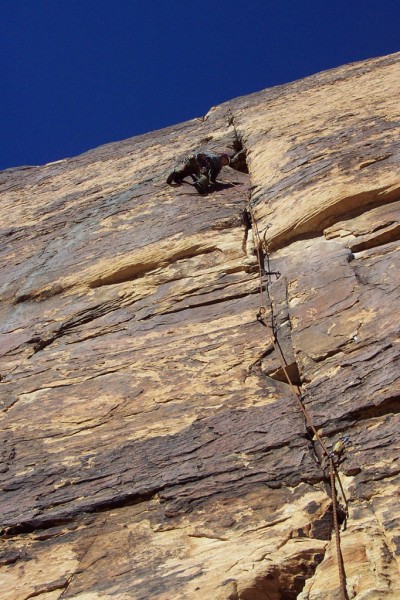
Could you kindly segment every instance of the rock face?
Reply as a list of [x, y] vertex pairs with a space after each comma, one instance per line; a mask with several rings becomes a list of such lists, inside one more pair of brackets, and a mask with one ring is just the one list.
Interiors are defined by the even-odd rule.
[[[400, 147], [399, 140], [400, 54], [347, 66], [211, 108], [206, 117], [100, 148], [77, 157], [41, 167], [27, 167], [1, 172], [1, 337], [0, 385], [2, 421], [0, 598], [10, 600], [105, 599], [332, 600], [340, 596], [327, 465], [294, 398], [273, 345], [270, 329], [256, 319], [260, 304], [258, 268], [248, 197], [261, 235], [266, 270], [282, 273], [280, 278], [264, 276], [268, 324], [272, 325], [294, 383], [298, 383], [306, 409], [328, 450], [346, 435], [349, 439], [335, 460], [345, 496], [337, 489], [339, 502], [349, 513], [340, 512], [342, 550], [348, 598], [369, 599], [400, 598], [399, 464], [399, 319]], [[248, 173], [223, 168], [216, 190], [202, 198], [191, 186], [169, 187], [164, 182], [171, 168], [197, 147], [220, 151], [244, 149]]]

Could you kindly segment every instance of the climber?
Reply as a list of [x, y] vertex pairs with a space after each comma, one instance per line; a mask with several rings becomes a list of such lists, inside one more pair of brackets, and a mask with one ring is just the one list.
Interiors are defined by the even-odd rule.
[[222, 167], [230, 164], [230, 157], [225, 153], [216, 154], [209, 152], [198, 152], [187, 157], [181, 166], [175, 169], [167, 178], [167, 184], [175, 183], [180, 184], [186, 176], [191, 176], [194, 182], [194, 186], [200, 194], [206, 193], [212, 184], [216, 183], [216, 178], [221, 171]]

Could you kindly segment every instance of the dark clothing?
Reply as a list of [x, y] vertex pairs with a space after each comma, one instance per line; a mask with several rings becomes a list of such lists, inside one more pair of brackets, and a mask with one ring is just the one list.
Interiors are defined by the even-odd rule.
[[220, 172], [222, 168], [219, 156], [211, 153], [201, 152], [196, 154], [195, 154], [188, 157], [184, 164], [189, 168], [194, 171], [197, 176], [207, 175], [210, 181], [213, 183]]
[[194, 184], [197, 190], [201, 193], [205, 193], [208, 189], [211, 183], [214, 183], [222, 168], [220, 157], [218, 155], [208, 152], [199, 152], [188, 157], [180, 168], [174, 170], [174, 172], [170, 174], [167, 180], [168, 185], [172, 183], [172, 182], [179, 183], [187, 176], [191, 176], [195, 182]]

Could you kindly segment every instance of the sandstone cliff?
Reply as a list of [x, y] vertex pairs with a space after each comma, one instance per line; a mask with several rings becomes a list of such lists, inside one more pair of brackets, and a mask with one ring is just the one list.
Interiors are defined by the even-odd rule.
[[[253, 226], [246, 211], [248, 194], [263, 241], [263, 256], [269, 269], [282, 275], [264, 279], [269, 311], [266, 320], [273, 325], [294, 382], [300, 386], [303, 402], [328, 449], [348, 435], [344, 451], [335, 457], [349, 512], [340, 511], [342, 551], [349, 599], [400, 598], [399, 463], [399, 316], [400, 150], [399, 138], [400, 54], [338, 68], [291, 84], [240, 98], [211, 109], [205, 117], [97, 149], [77, 157], [41, 167], [27, 167], [1, 172], [0, 230], [1, 274], [1, 513], [0, 598], [6, 600], [108, 599], [331, 600], [340, 597], [329, 481], [325, 462], [285, 379], [269, 330], [256, 320], [260, 299]], [[245, 150], [248, 174], [224, 167], [218, 189], [202, 198], [190, 186], [166, 187], [165, 176], [179, 160], [196, 148]], [[343, 510], [346, 503], [339, 488], [337, 496]]]

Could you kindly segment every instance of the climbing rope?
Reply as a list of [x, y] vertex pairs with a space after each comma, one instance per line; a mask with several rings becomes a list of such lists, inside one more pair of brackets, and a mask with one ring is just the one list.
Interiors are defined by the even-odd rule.
[[[338, 569], [340, 586], [341, 600], [348, 600], [343, 559], [340, 543], [340, 533], [338, 513], [339, 513], [336, 486], [336, 480], [338, 483], [347, 509], [347, 500], [334, 462], [333, 453], [328, 451], [317, 430], [314, 425], [311, 417], [303, 403], [302, 395], [298, 386], [293, 383], [288, 372], [286, 361], [276, 336], [273, 320], [273, 313], [272, 300], [267, 301], [270, 308], [272, 321], [270, 326], [266, 321], [267, 311], [267, 307], [265, 297], [265, 289], [263, 275], [265, 272], [263, 264], [262, 245], [257, 223], [251, 202], [251, 196], [249, 191], [247, 195], [248, 203], [248, 211], [250, 215], [254, 233], [259, 273], [260, 304], [257, 319], [269, 332], [272, 345], [278, 356], [280, 364], [286, 380], [305, 419], [307, 427], [312, 431], [315, 441], [320, 445], [322, 452], [329, 467], [329, 476], [331, 491], [332, 506]], [[280, 276], [280, 272], [272, 272], [268, 269], [267, 275], [271, 284], [271, 275]], [[269, 265], [269, 257], [267, 252], [267, 259]]]

